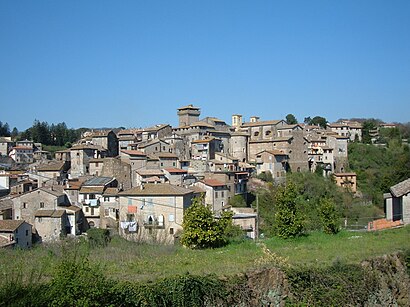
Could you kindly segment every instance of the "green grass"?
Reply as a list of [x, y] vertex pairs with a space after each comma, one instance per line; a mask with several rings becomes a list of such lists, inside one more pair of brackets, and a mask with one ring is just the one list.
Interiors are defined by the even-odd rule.
[[[358, 263], [366, 259], [403, 250], [410, 249], [410, 226], [402, 228], [377, 232], [342, 232], [334, 236], [316, 232], [306, 236], [287, 240], [276, 238], [265, 239], [259, 242], [247, 241], [231, 244], [223, 248], [203, 250], [191, 250], [178, 246], [165, 246], [141, 244], [126, 241], [118, 237], [114, 237], [107, 247], [91, 249], [84, 243], [79, 244], [69, 243], [60, 245], [38, 246], [30, 250], [16, 250], [0, 249], [0, 271], [4, 278], [11, 278], [15, 276], [22, 276], [26, 279], [45, 280], [49, 279], [55, 267], [63, 257], [88, 257], [92, 263], [99, 264], [108, 277], [119, 280], [140, 281], [167, 277], [188, 272], [195, 275], [210, 274], [225, 276], [241, 273], [261, 265], [274, 265], [285, 260], [290, 266], [299, 265], [327, 265], [339, 260], [349, 263]], [[266, 248], [274, 254], [267, 255]]]

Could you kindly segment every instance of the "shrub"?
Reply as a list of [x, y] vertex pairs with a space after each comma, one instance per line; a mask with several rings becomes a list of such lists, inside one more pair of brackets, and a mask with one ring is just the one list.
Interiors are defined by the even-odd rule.
[[327, 198], [322, 198], [319, 202], [319, 213], [321, 220], [324, 232], [330, 234], [335, 234], [340, 231], [339, 230], [340, 227], [339, 222], [339, 216], [336, 209], [334, 202], [331, 199]]
[[227, 244], [228, 242], [227, 237], [225, 232], [227, 227], [232, 224], [232, 214], [224, 212], [219, 221], [215, 219], [212, 211], [208, 207], [203, 205], [201, 198], [196, 198], [191, 206], [187, 210], [184, 215], [183, 224], [183, 233], [181, 239], [181, 243], [185, 246], [191, 248], [210, 248], [219, 247]]
[[110, 234], [108, 229], [90, 228], [91, 229], [87, 230], [87, 234], [88, 240], [90, 247], [103, 247], [107, 246], [107, 245], [110, 240]]
[[285, 238], [295, 237], [301, 234], [304, 228], [303, 221], [304, 219], [300, 209], [298, 207], [297, 202], [297, 198], [298, 194], [295, 186], [292, 182], [288, 182], [287, 186], [279, 187], [275, 195], [275, 204], [274, 227], [275, 235]]

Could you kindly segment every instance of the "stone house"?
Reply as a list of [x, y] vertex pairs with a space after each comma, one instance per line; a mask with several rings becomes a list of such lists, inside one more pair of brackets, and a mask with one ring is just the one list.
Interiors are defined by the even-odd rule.
[[386, 219], [389, 221], [400, 221], [404, 224], [410, 224], [410, 178], [409, 178], [391, 187], [389, 193], [384, 194]]
[[164, 183], [166, 180], [165, 175], [163, 171], [159, 169], [142, 169], [137, 171], [136, 172], [136, 177], [135, 185], [132, 185], [139, 187], [148, 182], [159, 182]]
[[101, 210], [100, 211], [101, 215], [100, 220], [100, 228], [108, 229], [112, 229], [113, 231], [118, 232], [119, 222], [119, 197], [118, 193], [122, 191], [120, 188], [106, 188], [103, 193], [103, 197], [100, 201]]
[[193, 140], [191, 143], [191, 159], [195, 160], [199, 160], [208, 161], [215, 158], [215, 152], [219, 151], [221, 141], [213, 137], [208, 137], [203, 139], [197, 140]]
[[97, 177], [102, 175], [102, 173], [104, 162], [104, 158], [93, 158], [89, 160], [89, 175], [96, 176], [98, 176]]
[[224, 153], [216, 152], [215, 154], [215, 158], [209, 161], [209, 168], [211, 172], [220, 171], [228, 171], [232, 172], [240, 170], [239, 169], [239, 161], [238, 159], [234, 157]]
[[[46, 164], [39, 165], [38, 167], [35, 167], [35, 173], [45, 180], [41, 181], [46, 181], [50, 179], [52, 179], [58, 182], [63, 182], [66, 178], [67, 180], [67, 173], [69, 169], [69, 162], [59, 161], [58, 162]], [[40, 181], [38, 185], [41, 185]]]
[[83, 144], [79, 144], [81, 145], [76, 145], [70, 148], [70, 152], [71, 166], [70, 174], [72, 178], [77, 178], [81, 176], [88, 175], [90, 174], [90, 168], [89, 164], [91, 159], [102, 158], [107, 155], [107, 151], [100, 146]]
[[340, 121], [336, 123], [331, 123], [327, 124], [327, 128], [332, 131], [336, 133], [340, 136], [349, 138], [349, 141], [355, 141], [356, 139], [361, 142], [362, 138], [362, 126], [359, 122], [349, 121]]
[[171, 135], [172, 133], [172, 128], [170, 125], [166, 124], [159, 124], [152, 127], [146, 128], [143, 129], [141, 137], [143, 142], [149, 141], [151, 140], [162, 139]]
[[0, 137], [0, 156], [8, 156], [8, 155], [12, 148], [14, 143], [11, 139], [11, 137]]
[[160, 139], [155, 139], [144, 142], [138, 144], [137, 149], [138, 150], [148, 155], [152, 154], [165, 153], [163, 152], [169, 153], [171, 150], [171, 145], [166, 142]]
[[177, 168], [165, 168], [162, 170], [168, 182], [173, 185], [182, 186], [184, 185], [184, 178], [187, 174], [188, 173], [187, 170], [185, 170]]
[[67, 150], [56, 151], [55, 154], [55, 160], [60, 161], [62, 161], [70, 163], [71, 161], [71, 150], [69, 149], [65, 149]]
[[33, 154], [34, 152], [32, 147], [22, 146], [13, 146], [9, 153], [9, 157], [11, 157], [16, 163], [21, 164], [29, 164], [34, 162], [34, 156]]
[[91, 144], [103, 148], [106, 152], [106, 156], [113, 157], [117, 156], [119, 153], [119, 146], [118, 139], [115, 133], [111, 130], [102, 130], [100, 131], [90, 131], [84, 133], [84, 139], [81, 141], [86, 144]]
[[349, 173], [333, 173], [333, 175], [336, 185], [337, 185], [343, 188], [347, 189], [352, 192], [355, 193], [357, 192], [357, 184], [356, 173], [351, 172]]
[[348, 145], [349, 137], [345, 136], [340, 136], [336, 134], [333, 133], [329, 134], [329, 132], [326, 136], [327, 144], [330, 148], [333, 148], [333, 158], [334, 160], [333, 171], [342, 173], [347, 169], [348, 165]]
[[263, 172], [270, 172], [275, 180], [276, 179], [282, 178], [286, 176], [288, 157], [285, 153], [279, 150], [273, 150], [269, 151], [265, 150], [256, 155], [256, 168], [257, 176]]
[[118, 132], [117, 135], [119, 143], [119, 149], [122, 150], [131, 150], [133, 144], [135, 144], [142, 141], [142, 135], [143, 129], [123, 129]]
[[23, 220], [0, 220], [0, 248], [5, 247], [9, 247], [30, 248], [32, 245], [32, 225], [31, 225]]
[[53, 242], [58, 241], [64, 236], [71, 232], [71, 227], [69, 221], [66, 211], [62, 209], [56, 209], [46, 210], [40, 209], [42, 210], [37, 210], [34, 216], [34, 220], [37, 234], [40, 242]]
[[119, 234], [128, 240], [157, 242], [169, 244], [174, 243], [175, 235], [182, 231], [182, 224], [184, 211], [192, 204], [192, 200], [195, 195], [194, 191], [189, 189], [172, 185], [167, 184], [147, 184], [142, 187], [133, 188], [119, 193], [120, 207], [119, 213], [120, 221]]
[[84, 182], [81, 187], [79, 191], [79, 202], [81, 203], [84, 214], [84, 216], [87, 221], [89, 227], [100, 227], [101, 206], [101, 202], [104, 198], [104, 191], [108, 188], [117, 188], [118, 184], [117, 179], [110, 177], [94, 177]]
[[228, 188], [226, 184], [218, 180], [214, 179], [205, 179], [195, 183], [195, 187], [196, 186], [205, 191], [205, 196], [204, 200], [206, 205], [210, 207], [214, 213], [220, 213], [223, 209], [228, 203], [229, 199]]

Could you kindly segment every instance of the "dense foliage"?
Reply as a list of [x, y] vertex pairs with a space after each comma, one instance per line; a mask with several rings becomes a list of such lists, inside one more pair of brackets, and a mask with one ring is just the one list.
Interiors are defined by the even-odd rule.
[[367, 144], [353, 143], [349, 144], [349, 165], [351, 170], [357, 173], [357, 177], [358, 189], [362, 192], [364, 197], [380, 207], [383, 207], [383, 193], [388, 192], [390, 187], [410, 177], [410, 152], [408, 144], [403, 144], [397, 139], [391, 139], [386, 147], [381, 147]]
[[[335, 233], [339, 230], [341, 217], [349, 218], [353, 218], [352, 214], [354, 205], [354, 200], [352, 194], [337, 187], [329, 178], [325, 178], [318, 174], [308, 172], [287, 174], [287, 186], [277, 186], [270, 184], [267, 190], [262, 189], [258, 191], [259, 199], [259, 209], [261, 220], [261, 231], [269, 236], [278, 235], [285, 238], [287, 231], [290, 237], [305, 231], [322, 230], [327, 233]], [[284, 226], [288, 223], [292, 224], [295, 223], [293, 231], [286, 230], [289, 226]], [[285, 228], [284, 233], [279, 233], [277, 227]]]
[[295, 124], [299, 123], [298, 122], [296, 118], [293, 114], [288, 114], [285, 119], [287, 124], [291, 125]]
[[222, 213], [221, 218], [216, 220], [211, 209], [203, 204], [201, 198], [197, 198], [193, 200], [193, 204], [185, 211], [183, 222], [183, 228], [184, 230], [181, 239], [181, 243], [185, 246], [191, 248], [210, 248], [219, 247], [227, 244], [228, 242], [227, 229], [232, 227], [232, 212], [227, 211]]
[[285, 238], [289, 238], [294, 237], [299, 235], [303, 232], [304, 226], [304, 217], [298, 205], [297, 200], [298, 196], [297, 192], [296, 187], [291, 181], [285, 186], [279, 186], [275, 194], [275, 205], [274, 222], [273, 226], [275, 235], [279, 237]]
[[28, 139], [41, 143], [45, 145], [64, 146], [72, 143], [78, 140], [81, 136], [81, 134], [86, 129], [69, 129], [63, 121], [63, 123], [53, 124], [50, 125], [46, 122], [42, 122], [35, 120], [32, 126], [20, 134], [20, 139]]

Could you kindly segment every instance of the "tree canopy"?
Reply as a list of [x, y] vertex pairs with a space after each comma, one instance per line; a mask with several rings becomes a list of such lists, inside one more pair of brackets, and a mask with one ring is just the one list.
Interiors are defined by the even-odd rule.
[[297, 124], [298, 122], [296, 118], [293, 114], [290, 114], [286, 115], [286, 123], [290, 125]]
[[211, 209], [202, 203], [202, 198], [195, 198], [192, 205], [185, 211], [183, 222], [183, 233], [181, 238], [181, 242], [184, 246], [195, 249], [196, 248], [213, 248], [222, 246], [228, 243], [227, 231], [232, 225], [232, 212], [223, 212], [219, 220], [215, 218]]

